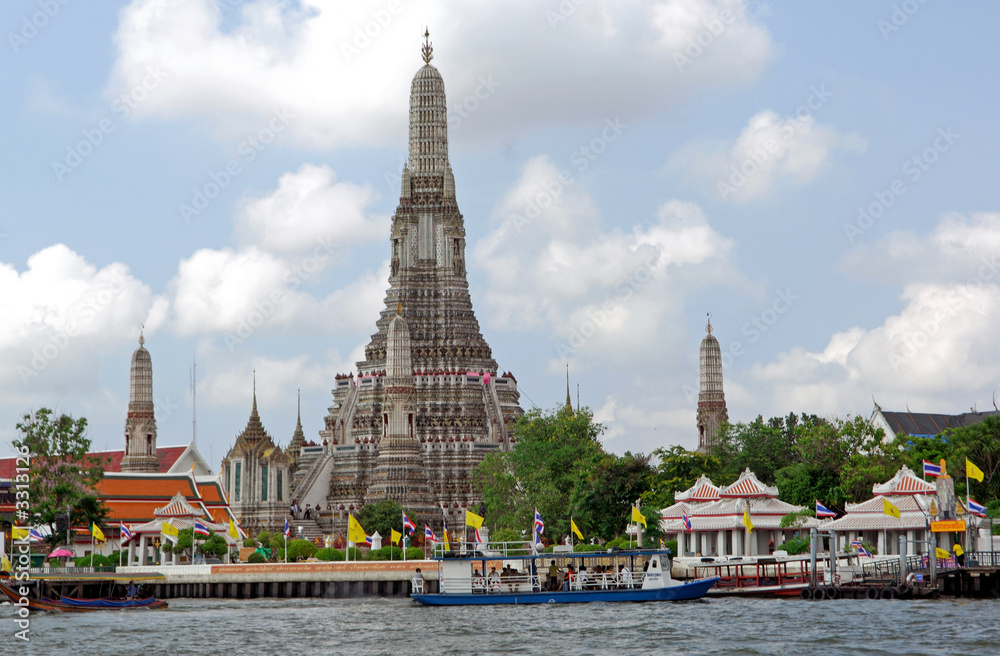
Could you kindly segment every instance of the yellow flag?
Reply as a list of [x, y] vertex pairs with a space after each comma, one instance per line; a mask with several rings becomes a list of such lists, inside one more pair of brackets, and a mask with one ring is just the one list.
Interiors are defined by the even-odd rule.
[[636, 506], [632, 506], [631, 517], [631, 521], [636, 522], [642, 524], [645, 529], [647, 526], [647, 522], [644, 516]]
[[471, 526], [477, 529], [481, 528], [484, 521], [483, 517], [468, 510], [466, 510], [466, 519], [465, 521], [466, 525]]
[[228, 533], [232, 538], [237, 539], [239, 538], [239, 533], [233, 520], [231, 518], [229, 521]]
[[105, 537], [102, 531], [96, 524], [97, 523], [92, 523], [92, 527], [91, 531], [92, 535], [97, 541], [101, 542], [105, 542]]
[[177, 528], [167, 522], [163, 522], [161, 526], [161, 534], [175, 543], [177, 541], [179, 533]]
[[939, 559], [947, 559], [950, 557], [950, 553], [943, 549], [938, 547], [935, 550], [936, 557]]
[[964, 554], [964, 550], [960, 544], [956, 543], [953, 548], [955, 556], [960, 556]]
[[402, 537], [402, 533], [391, 528], [391, 544], [398, 544]]
[[0, 571], [5, 571], [9, 572], [12, 571], [12, 564], [10, 560], [5, 556], [3, 556], [0, 562]]
[[362, 544], [366, 543], [367, 535], [365, 531], [358, 521], [351, 515], [349, 515], [348, 530], [348, 541], [353, 542], [356, 544]]
[[23, 528], [14, 526], [12, 529], [12, 538], [15, 540], [23, 540], [28, 538], [29, 532], [29, 528]]
[[743, 524], [750, 533], [753, 533], [754, 526], [751, 520], [749, 512], [749, 506], [747, 505], [744, 510]]
[[892, 516], [898, 519], [901, 519], [900, 509], [885, 498], [883, 498], [883, 504], [884, 514], [888, 516]]
[[578, 539], [583, 540], [584, 538], [580, 530], [573, 519], [572, 517], [570, 526], [571, 530], [578, 538]]
[[980, 482], [983, 482], [984, 478], [984, 473], [974, 464], [970, 460], [966, 459], [966, 472], [967, 478], [975, 479]]
[[450, 539], [449, 534], [446, 523], [443, 523], [443, 534], [444, 546], [445, 550], [450, 551]]

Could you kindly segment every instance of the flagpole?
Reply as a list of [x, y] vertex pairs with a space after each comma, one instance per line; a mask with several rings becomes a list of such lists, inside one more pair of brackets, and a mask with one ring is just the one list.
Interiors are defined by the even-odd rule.
[[966, 465], [965, 469], [966, 473], [966, 513], [969, 518], [967, 524], [965, 533], [966, 541], [966, 551], [971, 547], [969, 535], [970, 531], [969, 530], [972, 522], [971, 517], [969, 501], [970, 497], [970, 491], [971, 483], [969, 477], [969, 459], [966, 457]]

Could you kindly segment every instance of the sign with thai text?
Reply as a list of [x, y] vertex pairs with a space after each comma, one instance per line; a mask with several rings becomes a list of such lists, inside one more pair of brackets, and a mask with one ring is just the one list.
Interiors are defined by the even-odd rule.
[[966, 524], [964, 520], [944, 520], [940, 521], [931, 521], [931, 531], [936, 533], [951, 532], [964, 532], [966, 528]]

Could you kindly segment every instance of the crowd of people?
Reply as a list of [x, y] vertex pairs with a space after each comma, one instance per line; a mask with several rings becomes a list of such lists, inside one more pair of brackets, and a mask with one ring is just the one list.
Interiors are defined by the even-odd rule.
[[307, 520], [314, 519], [318, 519], [321, 513], [331, 511], [329, 506], [325, 509], [318, 503], [315, 507], [307, 503], [304, 509], [299, 506], [298, 502], [293, 500], [290, 506], [289, 511], [290, 515], [293, 520], [300, 519]]
[[[584, 566], [578, 571], [571, 563], [563, 571], [553, 559], [548, 569], [544, 590], [551, 592], [577, 590], [601, 590], [636, 587], [641, 584], [641, 575], [637, 580], [627, 565], [620, 565], [617, 571], [610, 565], [606, 566], [598, 565], [592, 567]], [[522, 572], [505, 565], [499, 573], [495, 567], [485, 576], [476, 568], [473, 573], [473, 589], [477, 592], [489, 593], [529, 591], [539, 591], [542, 587], [541, 576], [535, 577], [528, 572]]]

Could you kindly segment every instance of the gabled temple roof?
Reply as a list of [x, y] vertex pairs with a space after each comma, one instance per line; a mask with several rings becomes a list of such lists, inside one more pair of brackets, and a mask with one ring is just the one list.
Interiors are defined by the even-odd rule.
[[905, 465], [897, 471], [894, 477], [885, 483], [873, 485], [873, 493], [877, 496], [899, 495], [936, 494], [936, 485], [921, 479]]
[[764, 485], [748, 467], [740, 476], [738, 480], [731, 485], [721, 488], [720, 493], [720, 497], [751, 498], [759, 497], [778, 498], [778, 491], [777, 487]]
[[846, 504], [846, 514], [842, 517], [824, 524], [824, 529], [839, 531], [852, 531], [892, 529], [919, 529], [927, 527], [928, 517], [927, 513], [932, 497], [916, 494], [906, 494], [892, 498], [891, 503], [900, 509], [900, 519], [884, 514], [884, 497], [878, 496], [858, 504]]
[[955, 428], [977, 424], [989, 416], [999, 414], [995, 411], [981, 412], [971, 412], [953, 415], [938, 413], [923, 413], [880, 411], [889, 426], [896, 435], [907, 435], [932, 437], [940, 434], [950, 428]]
[[687, 490], [675, 494], [675, 501], [679, 502], [683, 501], [704, 502], [717, 501], [720, 497], [720, 488], [713, 483], [708, 477], [703, 474], [695, 483], [692, 487]]
[[203, 509], [194, 507], [178, 492], [170, 501], [167, 505], [154, 511], [154, 516], [163, 518], [176, 517], [199, 517], [207, 514]]

